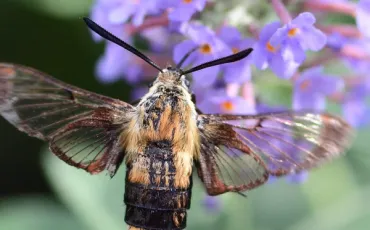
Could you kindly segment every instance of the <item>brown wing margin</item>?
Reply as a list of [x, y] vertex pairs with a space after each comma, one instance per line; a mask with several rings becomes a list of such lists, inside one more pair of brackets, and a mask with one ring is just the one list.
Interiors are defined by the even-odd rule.
[[0, 114], [18, 129], [30, 135], [49, 142], [51, 150], [59, 157], [69, 164], [92, 173], [97, 173], [107, 168], [111, 175], [115, 174], [117, 164], [122, 160], [122, 154], [117, 145], [117, 141], [128, 120], [134, 109], [130, 104], [124, 102], [87, 91], [78, 88], [61, 82], [45, 74], [34, 69], [18, 65], [0, 63]]
[[[307, 112], [282, 112], [247, 116], [227, 115], [198, 115], [198, 126], [202, 136], [201, 151], [198, 171], [207, 188], [208, 193], [213, 195], [229, 191], [241, 191], [250, 189], [259, 185], [266, 181], [268, 175], [281, 176], [310, 169], [340, 155], [347, 149], [353, 136], [353, 131], [349, 125], [339, 118], [328, 114], [318, 114]], [[250, 177], [242, 176], [242, 168]], [[267, 171], [261, 170], [262, 165]], [[228, 184], [226, 188], [222, 184]]]

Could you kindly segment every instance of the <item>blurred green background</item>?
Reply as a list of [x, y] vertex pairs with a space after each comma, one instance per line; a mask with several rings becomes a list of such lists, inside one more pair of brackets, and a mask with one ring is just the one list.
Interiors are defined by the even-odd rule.
[[[66, 165], [49, 152], [44, 143], [19, 132], [4, 120], [0, 118], [0, 230], [78, 230], [125, 230], [123, 197], [124, 189], [124, 168], [122, 167], [115, 178], [111, 179], [106, 175], [91, 176], [84, 172]], [[323, 230], [370, 229], [370, 155], [369, 148], [370, 132], [364, 128], [358, 134], [355, 144], [346, 156], [311, 173], [308, 181], [300, 185], [290, 183], [283, 179], [265, 185], [248, 193], [247, 199], [235, 194], [226, 194], [218, 198], [219, 210], [208, 210], [203, 204], [205, 193], [196, 176], [191, 209], [188, 220], [188, 229], [306, 230], [317, 229]], [[104, 49], [103, 45], [94, 43], [81, 19], [89, 13], [91, 1], [83, 0], [79, 1], [71, 0], [58, 1], [54, 0], [0, 0], [0, 62], [12, 62], [34, 67], [50, 74], [61, 80], [89, 90], [127, 101], [131, 89], [122, 81], [109, 85], [101, 85], [94, 76], [94, 66], [97, 59]]]

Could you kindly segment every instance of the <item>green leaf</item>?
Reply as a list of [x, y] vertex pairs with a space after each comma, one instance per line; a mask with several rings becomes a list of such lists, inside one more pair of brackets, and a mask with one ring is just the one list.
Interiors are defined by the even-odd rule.
[[0, 203], [0, 229], [9, 230], [51, 230], [49, 229], [58, 230], [84, 230], [82, 224], [75, 219], [66, 209], [44, 197], [24, 197], [22, 198], [14, 198]]

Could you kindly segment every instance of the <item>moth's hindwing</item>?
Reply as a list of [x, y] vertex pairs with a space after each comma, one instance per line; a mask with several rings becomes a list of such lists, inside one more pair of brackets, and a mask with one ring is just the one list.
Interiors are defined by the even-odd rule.
[[347, 149], [352, 139], [353, 131], [349, 125], [340, 118], [327, 114], [320, 114], [308, 112], [282, 112], [247, 116], [229, 115], [198, 115], [198, 121], [201, 138], [201, 152], [198, 164], [198, 173], [205, 185], [209, 194], [215, 195], [231, 191], [242, 191], [251, 189], [262, 184], [267, 181], [269, 175], [280, 176], [296, 173], [310, 169], [339, 156]]
[[119, 136], [127, 127], [134, 109], [131, 105], [121, 101], [83, 90], [61, 82], [45, 74], [30, 68], [12, 64], [0, 64], [0, 114], [18, 129], [30, 135], [49, 142], [50, 148], [57, 156], [67, 163], [76, 167], [81, 168], [91, 173], [98, 173], [105, 169], [113, 176], [123, 158], [122, 147], [117, 144]]

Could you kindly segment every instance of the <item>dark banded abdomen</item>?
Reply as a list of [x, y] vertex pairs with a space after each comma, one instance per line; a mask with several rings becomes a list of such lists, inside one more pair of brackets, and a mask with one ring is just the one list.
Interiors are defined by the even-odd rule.
[[[192, 183], [186, 188], [176, 188], [174, 185], [176, 170], [172, 152], [171, 142], [165, 141], [151, 143], [147, 146], [144, 153], [138, 155], [139, 167], [147, 167], [147, 184], [130, 181], [130, 174], [137, 170], [135, 163], [127, 165], [126, 182], [124, 201], [126, 205], [126, 210], [125, 221], [128, 225], [143, 229], [184, 229], [186, 226], [186, 219], [187, 215], [186, 210], [190, 208], [191, 192]], [[141, 171], [145, 169], [141, 168]]]

